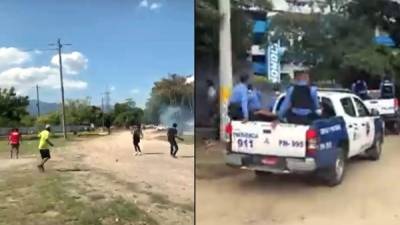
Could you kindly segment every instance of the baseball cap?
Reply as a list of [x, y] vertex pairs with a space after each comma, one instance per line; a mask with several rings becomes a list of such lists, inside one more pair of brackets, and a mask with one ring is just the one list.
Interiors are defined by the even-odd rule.
[[52, 127], [48, 124], [46, 124], [45, 127], [45, 129], [51, 128]]

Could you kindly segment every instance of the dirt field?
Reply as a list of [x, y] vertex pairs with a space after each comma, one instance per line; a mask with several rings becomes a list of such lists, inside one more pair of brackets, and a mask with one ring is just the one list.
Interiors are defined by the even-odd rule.
[[170, 157], [168, 143], [158, 140], [158, 134], [146, 132], [141, 144], [144, 155], [135, 157], [130, 132], [120, 132], [109, 136], [86, 139], [80, 139], [69, 144], [62, 148], [57, 148], [52, 151], [52, 158], [48, 163], [46, 173], [41, 174], [37, 171], [38, 155], [30, 153], [23, 154], [19, 160], [10, 160], [6, 158], [9, 154], [2, 154], [0, 160], [0, 197], [8, 200], [0, 204], [0, 225], [20, 225], [41, 224], [45, 225], [62, 224], [108, 225], [115, 224], [180, 224], [184, 225], [193, 224], [194, 218], [194, 156], [193, 145], [181, 144], [177, 159]]
[[222, 153], [216, 150], [205, 153], [200, 149], [196, 151], [196, 221], [198, 225], [228, 224], [233, 225], [267, 225], [271, 224], [288, 225], [339, 225], [343, 224], [362, 225], [373, 225], [377, 224], [394, 225], [400, 224], [400, 182], [399, 178], [400, 152], [400, 137], [388, 136], [383, 147], [382, 158], [376, 162], [360, 159], [354, 159], [348, 164], [346, 177], [341, 185], [333, 188], [326, 187], [320, 184], [315, 184], [305, 181], [304, 177], [294, 176], [268, 176], [261, 180], [255, 178], [254, 173], [247, 171], [231, 169], [223, 165], [222, 158]]

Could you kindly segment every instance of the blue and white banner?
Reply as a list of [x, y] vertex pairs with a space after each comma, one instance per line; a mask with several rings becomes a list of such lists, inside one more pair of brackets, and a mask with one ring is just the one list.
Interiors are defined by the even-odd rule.
[[281, 49], [280, 45], [280, 41], [277, 42], [272, 44], [268, 46], [267, 55], [268, 74], [268, 78], [271, 82], [275, 83], [279, 83], [281, 81], [280, 72], [281, 74], [280, 59], [280, 49]]

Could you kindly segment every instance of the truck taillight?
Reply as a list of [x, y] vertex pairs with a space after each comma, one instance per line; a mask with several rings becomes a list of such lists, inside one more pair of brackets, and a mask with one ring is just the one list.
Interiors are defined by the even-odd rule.
[[232, 132], [233, 130], [232, 125], [233, 124], [229, 123], [225, 126], [225, 132], [227, 135], [226, 148], [227, 151], [230, 152], [232, 151]]
[[233, 124], [229, 123], [225, 126], [225, 131], [228, 135], [232, 135], [232, 125]]
[[306, 156], [312, 157], [316, 155], [316, 152], [318, 148], [318, 135], [317, 131], [313, 129], [308, 129], [306, 133]]
[[394, 99], [394, 105], [396, 111], [399, 107], [399, 102], [397, 98]]

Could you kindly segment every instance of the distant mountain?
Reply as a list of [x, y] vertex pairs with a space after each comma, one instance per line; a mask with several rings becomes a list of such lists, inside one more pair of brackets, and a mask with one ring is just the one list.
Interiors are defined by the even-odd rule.
[[[52, 112], [58, 111], [59, 107], [59, 104], [55, 103], [49, 103], [40, 101], [39, 103], [41, 116], [42, 115], [45, 114]], [[35, 100], [30, 100], [27, 110], [31, 116], [37, 116], [37, 101]]]

